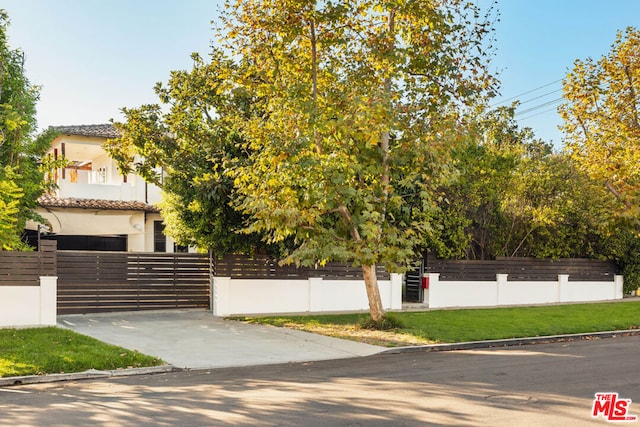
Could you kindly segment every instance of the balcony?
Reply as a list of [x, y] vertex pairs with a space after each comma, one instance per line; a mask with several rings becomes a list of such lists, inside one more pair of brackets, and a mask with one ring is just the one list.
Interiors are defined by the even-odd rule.
[[73, 198], [90, 199], [109, 200], [132, 201], [137, 201], [135, 194], [135, 188], [130, 185], [125, 183], [117, 185], [80, 183], [76, 182], [69, 182], [65, 180], [60, 180], [57, 195], [58, 198]]

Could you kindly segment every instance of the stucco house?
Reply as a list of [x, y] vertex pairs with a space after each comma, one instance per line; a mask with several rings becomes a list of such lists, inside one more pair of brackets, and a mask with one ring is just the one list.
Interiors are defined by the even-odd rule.
[[[171, 252], [187, 250], [176, 246], [172, 240], [163, 234], [164, 227], [158, 208], [153, 205], [160, 200], [160, 189], [155, 185], [146, 183], [138, 174], [121, 175], [115, 162], [102, 147], [109, 138], [119, 137], [118, 131], [110, 124], [67, 126], [53, 127], [61, 134], [53, 140], [48, 154], [56, 158], [65, 157], [68, 166], [55, 171], [56, 190], [39, 198], [37, 211], [46, 221], [45, 226], [50, 232], [41, 238], [57, 240], [59, 250], [97, 250], [143, 252]], [[38, 232], [38, 224], [31, 223], [26, 227], [30, 230], [32, 241], [34, 232]]]

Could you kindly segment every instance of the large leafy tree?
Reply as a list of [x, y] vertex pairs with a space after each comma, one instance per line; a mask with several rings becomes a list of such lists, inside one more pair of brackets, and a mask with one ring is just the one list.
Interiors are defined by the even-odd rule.
[[565, 102], [559, 109], [564, 121], [562, 128], [565, 134], [565, 148], [581, 169], [607, 189], [619, 202], [612, 210], [617, 229], [609, 245], [610, 252], [617, 260], [623, 271], [626, 290], [640, 286], [640, 265], [638, 237], [640, 228], [640, 142], [640, 31], [632, 26], [618, 33], [610, 51], [599, 59], [576, 60], [571, 71], [564, 80], [563, 87]]
[[640, 32], [634, 28], [628, 28], [623, 32], [619, 32], [609, 53], [596, 61], [590, 58], [576, 61], [573, 68], [564, 81], [563, 88], [565, 102], [559, 110], [564, 120], [562, 127], [565, 134], [566, 151], [574, 158], [581, 169], [600, 182], [621, 201], [623, 208], [617, 212], [635, 219], [640, 219], [640, 108]]
[[109, 141], [105, 146], [124, 172], [135, 169], [148, 182], [155, 183], [163, 189], [163, 197], [160, 207], [166, 227], [164, 231], [182, 245], [192, 245], [221, 254], [237, 252], [251, 253], [276, 250], [262, 243], [258, 236], [243, 236], [236, 233], [244, 225], [245, 217], [231, 206], [234, 193], [233, 179], [226, 173], [246, 160], [247, 154], [242, 148], [239, 134], [233, 131], [228, 122], [229, 110], [233, 110], [234, 114], [251, 115], [252, 101], [241, 92], [227, 92], [225, 88], [228, 75], [234, 66], [214, 50], [206, 63], [199, 55], [192, 55], [194, 63], [191, 70], [173, 71], [167, 85], [159, 83], [154, 87], [161, 103], [133, 108], [123, 108], [126, 123], [114, 123], [123, 136]]
[[285, 261], [307, 265], [330, 260], [350, 261], [362, 267], [372, 319], [379, 321], [384, 313], [377, 285], [376, 264], [383, 264], [393, 271], [401, 270], [413, 257], [421, 235], [430, 231], [432, 213], [438, 201], [435, 189], [450, 176], [449, 149], [466, 137], [464, 114], [473, 106], [482, 102], [495, 83], [487, 71], [485, 45], [491, 26], [471, 3], [459, 1], [368, 1], [338, 2], [257, 0], [228, 3], [221, 32], [225, 46], [239, 62], [232, 86], [255, 95], [260, 115], [237, 117], [236, 126], [251, 153], [250, 162], [233, 170], [238, 195], [236, 207], [251, 217], [247, 231], [264, 233], [272, 243], [291, 238], [296, 244]]
[[26, 221], [35, 217], [36, 200], [49, 185], [45, 180], [41, 163], [41, 157], [49, 148], [53, 132], [46, 132], [38, 137], [34, 136], [36, 130], [35, 109], [39, 94], [38, 88], [30, 83], [25, 74], [24, 67], [24, 56], [21, 51], [11, 49], [8, 44], [7, 31], [9, 20], [6, 11], [0, 9], [0, 250], [24, 249], [28, 246], [20, 240]]

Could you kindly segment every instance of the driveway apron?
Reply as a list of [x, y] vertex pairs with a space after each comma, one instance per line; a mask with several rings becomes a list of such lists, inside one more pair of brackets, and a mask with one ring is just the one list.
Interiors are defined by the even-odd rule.
[[178, 368], [200, 369], [337, 359], [373, 355], [386, 349], [381, 347], [277, 327], [249, 324], [214, 317], [210, 311], [198, 310], [173, 310], [167, 311], [109, 313], [58, 316], [58, 325], [105, 342], [157, 357]]

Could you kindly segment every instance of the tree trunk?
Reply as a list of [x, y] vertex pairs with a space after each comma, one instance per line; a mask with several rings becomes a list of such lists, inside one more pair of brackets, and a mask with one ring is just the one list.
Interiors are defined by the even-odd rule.
[[[375, 322], [379, 322], [385, 314], [381, 299], [377, 281], [376, 267], [374, 263], [371, 265], [363, 265], [362, 269], [369, 306], [369, 311], [372, 318]], [[358, 229], [353, 225], [349, 211], [345, 205], [340, 205], [337, 210], [341, 215], [346, 224], [349, 226], [351, 236], [355, 241], [360, 242], [361, 238]]]
[[375, 263], [374, 265], [362, 266], [362, 270], [368, 299], [370, 315], [374, 321], [379, 322], [385, 314], [381, 299], [380, 293], [379, 291]]
[[[385, 313], [383, 308], [377, 280], [376, 268], [375, 264], [362, 266], [363, 276], [367, 293], [370, 315], [375, 322], [379, 322], [383, 317]], [[390, 131], [386, 130], [380, 134], [380, 146], [382, 153], [382, 172], [380, 180], [383, 196], [381, 203], [382, 211], [382, 218], [379, 233], [382, 233], [382, 229], [383, 225], [386, 221], [387, 206], [390, 192], [389, 159], [389, 153]], [[389, 44], [388, 48], [390, 52], [394, 47], [395, 19], [395, 10], [391, 10], [388, 18]], [[391, 95], [392, 83], [390, 76], [384, 79], [384, 93], [388, 98]]]

